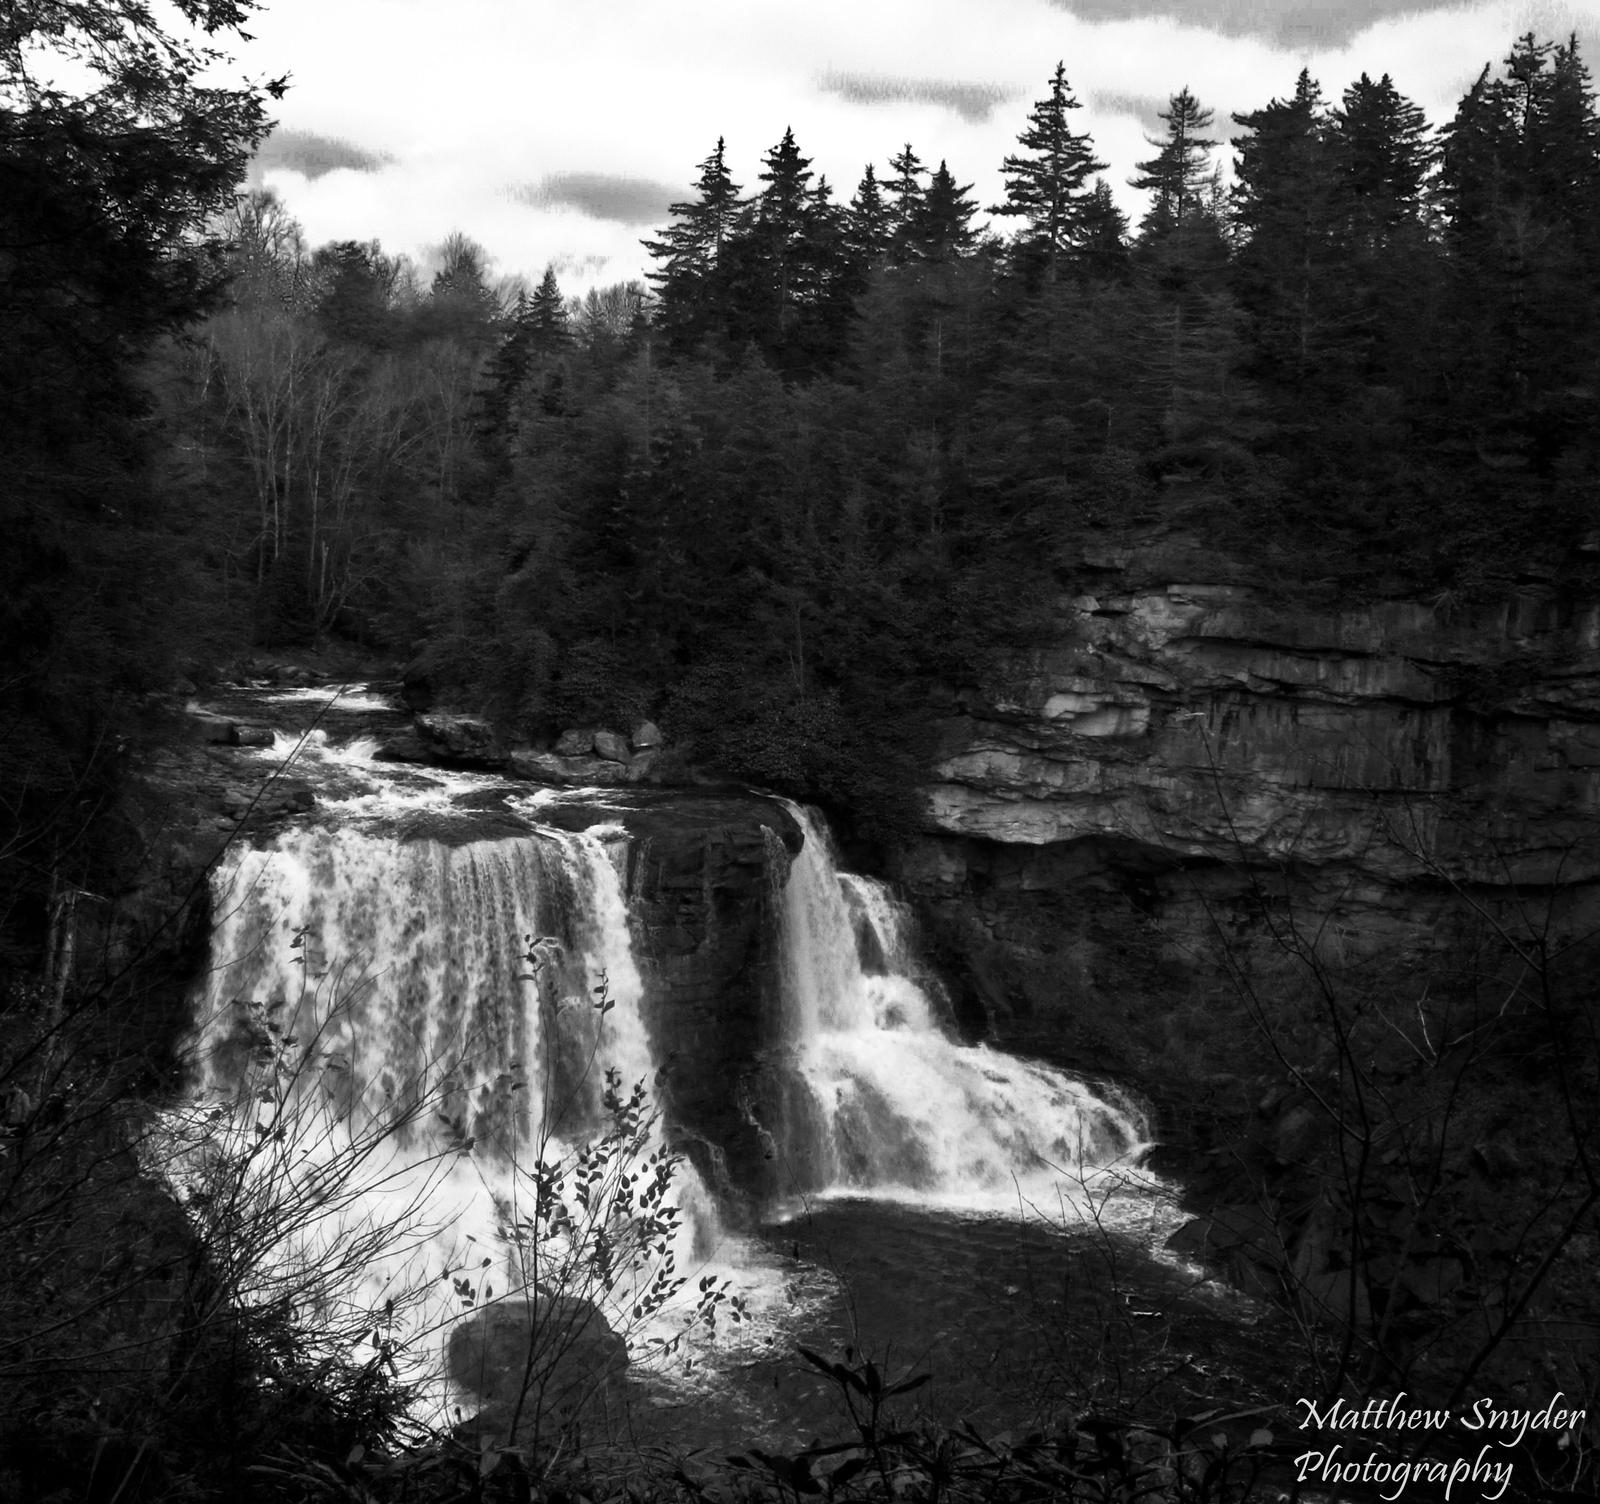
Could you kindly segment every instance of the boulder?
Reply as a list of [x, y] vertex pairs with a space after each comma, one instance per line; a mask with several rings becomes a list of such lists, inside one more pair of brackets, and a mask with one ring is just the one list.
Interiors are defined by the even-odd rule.
[[229, 729], [228, 744], [240, 747], [271, 747], [275, 741], [274, 731], [269, 726], [234, 723]]
[[608, 761], [626, 764], [629, 760], [631, 754], [627, 740], [620, 735], [609, 731], [596, 731], [593, 738], [594, 751], [601, 757]]
[[633, 750], [637, 752], [659, 747], [664, 740], [661, 730], [651, 721], [644, 721], [634, 728], [629, 740]]
[[508, 771], [516, 778], [567, 787], [610, 786], [628, 781], [626, 771], [622, 766], [589, 756], [566, 756], [523, 748], [513, 750], [508, 759]]
[[497, 768], [505, 766], [506, 754], [499, 744], [491, 723], [482, 717], [439, 712], [417, 715], [414, 723], [418, 735], [433, 756], [443, 761], [472, 766]]
[[520, 1406], [525, 1417], [572, 1415], [628, 1368], [626, 1341], [610, 1328], [600, 1310], [590, 1301], [574, 1295], [540, 1293], [529, 1298], [520, 1296], [493, 1303], [460, 1320], [450, 1332], [446, 1349], [447, 1376], [456, 1384], [477, 1396], [492, 1417], [508, 1416]]
[[562, 757], [578, 757], [585, 756], [593, 750], [596, 732], [592, 729], [569, 729], [561, 733], [553, 749], [555, 754]]
[[375, 760], [411, 763], [427, 763], [430, 759], [429, 751], [415, 730], [407, 730], [384, 740], [374, 753]]

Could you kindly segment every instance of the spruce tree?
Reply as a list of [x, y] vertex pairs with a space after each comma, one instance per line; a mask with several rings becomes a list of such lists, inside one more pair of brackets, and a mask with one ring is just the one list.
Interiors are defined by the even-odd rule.
[[1024, 221], [1013, 242], [1020, 252], [1043, 261], [1049, 281], [1056, 280], [1067, 257], [1081, 247], [1082, 232], [1092, 192], [1087, 186], [1089, 179], [1107, 165], [1094, 157], [1090, 136], [1070, 130], [1070, 112], [1080, 107], [1065, 78], [1063, 63], [1058, 62], [1047, 97], [1035, 103], [1027, 127], [1017, 138], [1025, 153], [1006, 157], [1002, 165], [1006, 198], [988, 212]]
[[757, 339], [776, 340], [792, 324], [807, 293], [807, 236], [817, 212], [811, 182], [810, 159], [800, 154], [792, 129], [786, 129], [782, 139], [766, 154], [760, 180], [764, 186], [757, 195], [747, 274], [753, 276], [751, 319]]
[[547, 266], [539, 285], [524, 307], [529, 351], [537, 356], [559, 353], [570, 346], [573, 338], [569, 316], [552, 266]]
[[660, 301], [656, 322], [671, 342], [682, 348], [692, 344], [703, 334], [724, 301], [726, 252], [744, 206], [739, 187], [726, 168], [724, 138], [719, 137], [713, 152], [699, 164], [695, 201], [671, 204], [669, 211], [675, 218], [660, 238], [643, 242], [644, 247], [660, 265], [646, 275], [657, 287]]
[[1168, 124], [1165, 140], [1146, 139], [1159, 150], [1153, 158], [1136, 164], [1140, 175], [1131, 180], [1131, 186], [1154, 194], [1153, 202], [1141, 225], [1141, 234], [1147, 238], [1168, 234], [1188, 215], [1202, 209], [1206, 200], [1205, 188], [1210, 174], [1210, 152], [1220, 143], [1203, 135], [1213, 122], [1213, 111], [1204, 108], [1186, 87], [1170, 98], [1168, 110], [1158, 116]]
[[920, 179], [926, 169], [908, 141], [899, 154], [891, 159], [889, 164], [894, 174], [884, 185], [888, 200], [890, 251], [891, 260], [899, 264], [910, 258], [916, 222], [924, 191]]
[[1600, 178], [1600, 137], [1588, 75], [1574, 39], [1559, 47], [1529, 34], [1518, 38], [1497, 79], [1486, 66], [1444, 133], [1439, 192], [1446, 215], [1450, 281], [1448, 304], [1450, 388], [1456, 420], [1497, 463], [1553, 463], [1554, 454], [1594, 421], [1586, 398], [1579, 401], [1596, 357], [1596, 185]]
[[977, 233], [970, 224], [978, 208], [970, 196], [971, 185], [958, 185], [942, 159], [918, 208], [912, 227], [912, 246], [921, 259], [939, 262], [957, 260], [969, 254], [977, 242]]
[[846, 214], [845, 229], [846, 241], [851, 254], [860, 265], [867, 266], [874, 264], [887, 254], [892, 235], [892, 211], [876, 178], [873, 165], [869, 162]]
[[1343, 93], [1342, 107], [1332, 113], [1332, 138], [1347, 236], [1355, 245], [1375, 249], [1404, 226], [1420, 226], [1425, 213], [1425, 192], [1437, 156], [1422, 109], [1399, 93], [1388, 74], [1375, 83], [1365, 73]]
[[1429, 193], [1437, 152], [1422, 109], [1400, 94], [1386, 73], [1376, 83], [1365, 73], [1345, 90], [1340, 108], [1332, 112], [1329, 144], [1336, 178], [1333, 203], [1338, 256], [1345, 268], [1349, 350], [1367, 384], [1389, 387], [1415, 386], [1430, 340], [1426, 317], [1437, 281], [1439, 255], [1430, 228]]
[[1236, 263], [1241, 302], [1253, 320], [1254, 344], [1264, 369], [1292, 383], [1305, 382], [1316, 370], [1328, 339], [1338, 330], [1338, 299], [1333, 289], [1337, 182], [1328, 115], [1317, 82], [1302, 69], [1291, 97], [1232, 119], [1250, 133], [1232, 140], [1237, 153], [1234, 205], [1235, 228], [1243, 240]]
[[1114, 279], [1122, 275], [1128, 264], [1128, 220], [1117, 205], [1107, 180], [1099, 177], [1085, 204], [1079, 228], [1078, 260], [1090, 278]]

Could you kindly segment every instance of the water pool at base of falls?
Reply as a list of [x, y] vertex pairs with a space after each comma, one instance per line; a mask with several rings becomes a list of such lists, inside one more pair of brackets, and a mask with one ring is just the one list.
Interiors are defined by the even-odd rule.
[[[653, 1118], [652, 1082], [672, 1043], [655, 1039], [623, 889], [628, 839], [615, 791], [534, 791], [480, 774], [377, 765], [371, 744], [318, 730], [239, 757], [271, 771], [292, 747], [295, 775], [317, 783], [318, 818], [226, 854], [214, 874], [212, 966], [195, 1002], [193, 1091], [172, 1132], [188, 1146], [179, 1192], [203, 1191], [207, 1159], [255, 1157], [261, 1169], [241, 1193], [300, 1210], [263, 1266], [262, 1286], [363, 1254], [319, 1295], [328, 1327], [393, 1329], [435, 1416], [474, 1405], [473, 1395], [438, 1376], [451, 1325], [531, 1287], [558, 1296], [574, 1288], [626, 1336], [633, 1367], [610, 1397], [645, 1430], [720, 1442], [816, 1433], [827, 1396], [795, 1372], [796, 1344], [934, 1371], [923, 1405], [1008, 1422], [1059, 1398], [1103, 1356], [1159, 1322], [1226, 1323], [1214, 1288], [1150, 1253], [1173, 1223], [1164, 1188], [1137, 1169], [1149, 1134], [1136, 1104], [1052, 1067], [957, 1039], [938, 981], [918, 961], [910, 916], [883, 884], [841, 871], [823, 824], [807, 810], [786, 806], [803, 837], [797, 853], [771, 851], [776, 1033], [762, 1053], [786, 1083], [753, 1121], [785, 1173], [785, 1189], [759, 1230], [730, 1234], [716, 1198], [686, 1160], [664, 1173], [671, 1127]], [[706, 1288], [723, 1295], [714, 1334], [703, 1322], [674, 1345]], [[686, 1288], [662, 1303], [661, 1289], [681, 1276]], [[610, 1144], [598, 1179], [591, 1146]]]

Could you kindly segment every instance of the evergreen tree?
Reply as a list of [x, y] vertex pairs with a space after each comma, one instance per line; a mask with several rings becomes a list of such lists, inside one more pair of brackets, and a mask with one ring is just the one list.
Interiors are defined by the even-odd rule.
[[1080, 107], [1066, 81], [1063, 63], [1058, 62], [1046, 99], [1035, 102], [1027, 127], [1017, 138], [1025, 153], [1004, 158], [1005, 202], [990, 209], [991, 213], [1023, 220], [1014, 242], [1020, 252], [1043, 261], [1049, 281], [1056, 280], [1066, 258], [1081, 247], [1084, 224], [1092, 191], [1085, 184], [1107, 165], [1094, 157], [1090, 136], [1071, 132], [1070, 112]]
[[1235, 225], [1243, 240], [1237, 261], [1240, 298], [1253, 323], [1254, 344], [1263, 369], [1293, 384], [1308, 380], [1319, 368], [1319, 358], [1339, 326], [1338, 299], [1333, 289], [1337, 191], [1336, 165], [1330, 147], [1330, 125], [1318, 84], [1302, 69], [1293, 96], [1232, 119], [1251, 133], [1233, 140], [1237, 155], [1234, 201]]
[[656, 322], [671, 342], [683, 349], [703, 335], [723, 302], [726, 278], [725, 255], [744, 207], [740, 188], [726, 169], [724, 137], [718, 138], [714, 152], [699, 164], [695, 201], [670, 205], [674, 221], [659, 239], [643, 241], [644, 247], [660, 265], [646, 275], [656, 285], [660, 299]]
[[1548, 463], [1595, 418], [1586, 399], [1578, 401], [1596, 357], [1596, 193], [1600, 172], [1594, 99], [1575, 39], [1562, 46], [1538, 42], [1530, 32], [1517, 40], [1498, 79], [1485, 68], [1444, 133], [1440, 180], [1450, 258], [1448, 362], [1456, 421], [1468, 431], [1478, 452], [1496, 455], [1498, 463]]
[[1399, 93], [1387, 73], [1376, 84], [1365, 73], [1343, 93], [1342, 107], [1332, 113], [1332, 140], [1347, 241], [1370, 251], [1378, 249], [1404, 227], [1418, 228], [1424, 223], [1426, 190], [1437, 156], [1422, 109]]
[[795, 321], [800, 307], [815, 290], [809, 271], [807, 238], [815, 223], [831, 206], [819, 208], [811, 187], [810, 159], [802, 156], [790, 128], [763, 159], [764, 169], [758, 177], [764, 186], [757, 195], [745, 253], [743, 294], [746, 299], [750, 331], [761, 342], [778, 343]]
[[569, 316], [553, 267], [547, 266], [539, 285], [525, 306], [525, 318], [529, 350], [536, 356], [550, 355], [562, 352], [572, 344], [573, 337]]
[[893, 211], [886, 201], [872, 164], [868, 163], [846, 215], [846, 242], [852, 256], [862, 266], [874, 265], [887, 254], [892, 235]]
[[1210, 174], [1210, 153], [1219, 143], [1202, 135], [1212, 125], [1213, 111], [1203, 108], [1186, 87], [1170, 98], [1169, 108], [1158, 117], [1168, 123], [1165, 140], [1146, 139], [1159, 150], [1154, 158], [1136, 164], [1141, 175], [1131, 180], [1131, 186], [1154, 194], [1153, 202], [1141, 225], [1141, 236], [1151, 238], [1170, 233], [1188, 215], [1200, 211], [1206, 203], [1206, 187]]
[[1128, 220], [1117, 205], [1109, 185], [1104, 178], [1099, 177], [1085, 204], [1079, 230], [1078, 260], [1091, 278], [1117, 278], [1126, 270], [1128, 259]]
[[970, 223], [978, 208], [970, 196], [971, 185], [957, 185], [945, 162], [941, 159], [914, 218], [911, 242], [917, 255], [922, 259], [939, 262], [958, 259], [970, 253], [977, 242], [977, 234]]
[[884, 186], [889, 200], [888, 211], [891, 260], [898, 264], [908, 259], [924, 190], [920, 181], [925, 169], [908, 141], [899, 154], [891, 159], [889, 164], [894, 174]]
[[371, 351], [386, 349], [392, 342], [394, 331], [390, 294], [397, 269], [376, 242], [339, 241], [318, 248], [311, 258], [311, 285], [316, 289], [315, 316], [324, 334], [333, 342]]
[[1341, 107], [1332, 113], [1329, 145], [1336, 179], [1333, 201], [1337, 254], [1344, 267], [1349, 347], [1366, 383], [1413, 389], [1420, 382], [1432, 336], [1429, 329], [1439, 258], [1429, 224], [1429, 191], [1438, 153], [1421, 108], [1402, 96], [1386, 73], [1377, 83], [1364, 73], [1343, 95]]

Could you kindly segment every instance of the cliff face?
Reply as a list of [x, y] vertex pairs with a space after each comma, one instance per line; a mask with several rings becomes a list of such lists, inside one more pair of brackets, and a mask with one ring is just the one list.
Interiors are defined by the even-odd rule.
[[757, 797], [679, 793], [620, 812], [630, 832], [626, 885], [636, 955], [645, 976], [651, 1034], [666, 1062], [666, 1096], [675, 1130], [706, 1180], [731, 1202], [756, 1208], [777, 1190], [771, 1140], [756, 1124], [775, 1120], [771, 1099], [782, 1079], [768, 1058], [784, 1037], [777, 1011], [778, 911], [775, 901], [803, 835], [781, 804]]
[[1284, 924], [1340, 960], [1405, 957], [1457, 943], [1464, 915], [1492, 925], [1533, 898], [1562, 933], [1600, 912], [1600, 601], [1536, 580], [1496, 605], [1452, 610], [1449, 600], [1309, 604], [1251, 578], [1239, 564], [1171, 543], [1086, 556], [1082, 593], [1057, 601], [1053, 634], [999, 682], [963, 696], [948, 721], [928, 801], [926, 833], [899, 875], [919, 898], [947, 960], [964, 971], [967, 1004], [1002, 1042], [1141, 1076], [1179, 1045], [1172, 1019], [1204, 994], [1281, 953]]

